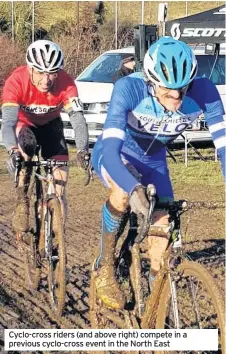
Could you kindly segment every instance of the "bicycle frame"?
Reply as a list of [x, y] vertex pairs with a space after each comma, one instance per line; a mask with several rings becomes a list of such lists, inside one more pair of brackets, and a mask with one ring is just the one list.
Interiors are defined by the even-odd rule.
[[[187, 201], [183, 200], [167, 202], [159, 202], [155, 205], [160, 209], [164, 209], [168, 211], [170, 216], [169, 218], [171, 235], [169, 241], [162, 263], [162, 267], [157, 275], [153, 285], [152, 294], [151, 292], [152, 302], [150, 308], [150, 313], [152, 313], [153, 321], [153, 326], [155, 319], [155, 311], [158, 305], [159, 298], [166, 276], [169, 279], [172, 299], [172, 303], [173, 311], [176, 327], [180, 328], [178, 309], [177, 302], [177, 296], [174, 278], [174, 270], [181, 262], [184, 257], [185, 259], [185, 254], [183, 250], [181, 239], [181, 222], [180, 218], [183, 213], [188, 210], [190, 205]], [[148, 229], [151, 223], [148, 219], [147, 221], [147, 225], [142, 227], [148, 231]], [[150, 209], [154, 210], [153, 206], [150, 204]]]
[[51, 223], [51, 218], [49, 218], [48, 210], [47, 206], [49, 201], [52, 199], [58, 199], [56, 192], [55, 179], [54, 181], [53, 171], [55, 167], [63, 166], [67, 166], [67, 162], [62, 161], [48, 160], [46, 161], [39, 161], [41, 167], [42, 166], [44, 166], [47, 170], [47, 174], [45, 177], [40, 174], [40, 166], [39, 168], [39, 173], [35, 171], [35, 175], [40, 181], [44, 181], [46, 185], [45, 192], [43, 198], [43, 203], [42, 207], [43, 207], [42, 215], [44, 222], [45, 247], [45, 256], [47, 259], [52, 256], [50, 255], [51, 239], [51, 228], [50, 221]]
[[[143, 218], [141, 229], [136, 235], [135, 237], [127, 238], [130, 241], [125, 241], [125, 244], [121, 247], [127, 249], [130, 244], [133, 257], [133, 262], [136, 263], [136, 268], [140, 262], [140, 244], [148, 234], [149, 228], [152, 223], [152, 217], [155, 207], [168, 210], [170, 216], [169, 220], [171, 225], [171, 235], [167, 249], [163, 261], [162, 267], [158, 275], [158, 282], [155, 282], [154, 289], [155, 287], [155, 294], [153, 304], [153, 312], [160, 292], [161, 288], [166, 276], [168, 276], [171, 284], [171, 291], [175, 306], [174, 309], [175, 320], [179, 328], [179, 320], [175, 288], [173, 281], [173, 268], [179, 264], [178, 259], [182, 259], [183, 251], [181, 241], [181, 233], [180, 216], [186, 210], [188, 203], [183, 200], [172, 202], [156, 203], [155, 197], [149, 193], [150, 209], [147, 218]], [[141, 319], [145, 309], [144, 295], [141, 284], [141, 271], [139, 271], [135, 278], [136, 283], [134, 287], [136, 290], [136, 306], [138, 315]], [[134, 229], [134, 225], [132, 225], [130, 232]], [[122, 248], [122, 252], [120, 252], [121, 255], [124, 251]]]
[[[15, 187], [19, 186], [18, 185], [19, 179], [19, 174], [22, 168], [29, 167], [35, 168], [34, 174], [36, 181], [36, 189], [37, 187], [37, 180], [45, 182], [46, 185], [45, 192], [42, 196], [37, 195], [38, 199], [42, 199], [42, 217], [44, 221], [45, 250], [45, 257], [48, 258], [49, 256], [50, 232], [50, 226], [48, 218], [47, 207], [49, 200], [54, 199], [58, 199], [56, 192], [56, 188], [53, 173], [54, 168], [57, 167], [67, 166], [69, 162], [65, 161], [60, 161], [48, 159], [49, 160], [40, 160], [38, 152], [35, 156], [35, 160], [29, 161], [22, 161], [24, 162], [19, 161], [16, 165], [15, 178]], [[47, 171], [45, 177], [41, 173], [41, 167], [44, 167]], [[40, 188], [38, 192], [40, 194]]]

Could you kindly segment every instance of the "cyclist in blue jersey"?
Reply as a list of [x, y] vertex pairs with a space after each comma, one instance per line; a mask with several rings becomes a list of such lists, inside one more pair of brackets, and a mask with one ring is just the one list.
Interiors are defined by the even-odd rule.
[[[144, 187], [151, 183], [155, 185], [159, 200], [173, 200], [173, 192], [166, 160], [166, 144], [172, 141], [203, 113], [207, 122], [222, 165], [223, 175], [225, 171], [225, 149], [226, 141], [223, 115], [224, 109], [218, 92], [215, 86], [209, 79], [196, 77], [197, 71], [197, 61], [191, 49], [187, 44], [169, 37], [162, 37], [151, 45], [145, 56], [143, 66], [143, 73], [134, 73], [117, 81], [114, 88], [103, 132], [95, 145], [92, 156], [92, 161], [95, 171], [101, 179], [110, 189], [110, 195], [103, 207], [102, 216], [102, 233], [100, 245], [100, 252], [97, 262], [98, 267], [96, 281], [98, 295], [107, 306], [117, 309], [123, 309], [126, 300], [117, 285], [114, 272], [114, 254], [117, 234], [121, 220], [129, 204], [134, 212], [147, 215], [149, 206], [145, 193]], [[149, 253], [151, 260], [151, 273], [153, 278], [160, 269], [161, 259], [168, 242], [169, 226], [168, 214], [161, 210], [156, 210], [153, 219], [152, 235], [148, 237], [149, 243]], [[142, 179], [134, 176], [133, 167], [137, 170]]]

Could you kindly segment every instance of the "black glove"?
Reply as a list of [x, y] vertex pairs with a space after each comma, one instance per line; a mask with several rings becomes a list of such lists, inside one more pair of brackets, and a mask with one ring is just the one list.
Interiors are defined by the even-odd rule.
[[87, 170], [90, 164], [90, 154], [89, 152], [85, 150], [80, 150], [82, 151], [78, 151], [77, 156], [78, 165], [84, 169]]
[[142, 185], [137, 185], [139, 186], [136, 186], [132, 193], [130, 198], [129, 203], [133, 212], [137, 214], [141, 214], [145, 216], [147, 216], [149, 211], [149, 202], [147, 199], [145, 192], [145, 190]]
[[22, 161], [22, 157], [20, 152], [17, 150], [12, 150], [9, 152], [10, 156], [7, 160], [6, 163], [8, 172], [13, 175], [15, 174], [15, 171], [18, 164]]

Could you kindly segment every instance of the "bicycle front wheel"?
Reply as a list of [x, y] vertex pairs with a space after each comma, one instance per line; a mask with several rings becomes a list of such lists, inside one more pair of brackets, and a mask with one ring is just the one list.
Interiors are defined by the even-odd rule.
[[58, 316], [61, 316], [65, 303], [66, 281], [66, 255], [64, 238], [63, 227], [60, 205], [59, 201], [56, 199], [52, 199], [48, 201], [46, 218], [45, 219], [45, 233], [47, 232], [46, 238], [48, 245], [47, 244], [48, 252], [47, 256], [48, 260], [48, 281], [51, 304], [54, 311]]
[[29, 223], [30, 227], [28, 232], [23, 234], [22, 236], [24, 243], [25, 268], [27, 280], [29, 285], [32, 290], [37, 290], [39, 283], [40, 274], [41, 270], [40, 258], [38, 252], [38, 245], [39, 241], [41, 224], [42, 204], [42, 186], [40, 181], [34, 177], [31, 183], [29, 188], [28, 195], [30, 202], [30, 208]]
[[[218, 353], [225, 353], [225, 340], [224, 307], [222, 297], [214, 280], [208, 272], [202, 265], [195, 262], [183, 261], [174, 272], [171, 280], [168, 278], [165, 283], [160, 297], [156, 320], [156, 328], [161, 329], [165, 328], [168, 329], [178, 328], [185, 329], [218, 329], [219, 338], [218, 343]], [[209, 353], [212, 351], [201, 351], [204, 353]], [[187, 353], [194, 353], [194, 351], [187, 351]], [[171, 352], [165, 351], [164, 353], [173, 353]], [[175, 353], [180, 353], [180, 351], [176, 351]], [[173, 291], [176, 295], [173, 296]]]

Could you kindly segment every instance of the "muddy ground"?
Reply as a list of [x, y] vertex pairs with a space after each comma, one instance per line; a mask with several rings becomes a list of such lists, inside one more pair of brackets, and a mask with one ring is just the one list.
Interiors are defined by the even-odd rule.
[[[65, 310], [61, 322], [57, 321], [50, 310], [47, 288], [47, 283], [43, 281], [40, 291], [33, 295], [25, 281], [24, 267], [22, 255], [18, 251], [15, 244], [15, 236], [11, 229], [11, 221], [15, 200], [15, 191], [12, 180], [5, 171], [5, 163], [6, 153], [1, 148], [0, 153], [0, 327], [1, 331], [0, 344], [0, 353], [4, 353], [3, 347], [4, 345], [3, 328], [86, 328], [90, 327], [89, 318], [89, 295], [90, 271], [95, 247], [98, 243], [100, 218], [100, 212], [103, 201], [107, 198], [107, 191], [97, 179], [85, 188], [83, 182], [81, 174], [74, 168], [71, 173], [68, 186], [68, 216], [66, 234], [67, 253], [68, 257], [69, 279], [67, 287], [67, 296]], [[188, 248], [192, 257], [206, 265], [224, 293], [224, 209], [218, 209], [212, 210], [192, 211], [190, 215], [191, 219], [187, 227], [188, 215], [183, 218], [183, 225], [187, 230]], [[208, 186], [208, 191], [203, 183], [201, 187], [194, 184], [177, 186], [175, 191], [176, 197], [199, 201], [220, 201], [224, 201], [223, 185], [219, 188]]]

